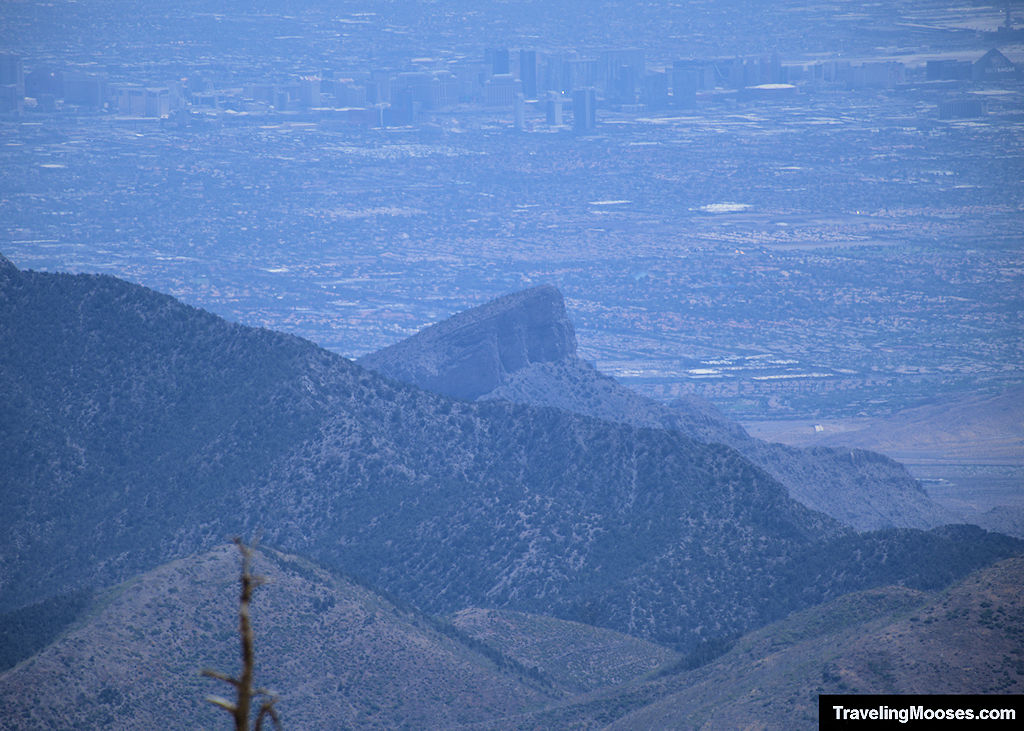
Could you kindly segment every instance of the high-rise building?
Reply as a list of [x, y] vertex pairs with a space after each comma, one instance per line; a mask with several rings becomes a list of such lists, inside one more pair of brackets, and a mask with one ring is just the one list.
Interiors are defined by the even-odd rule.
[[23, 105], [24, 97], [19, 93], [17, 84], [2, 84], [0, 87], [0, 113], [8, 114], [11, 113], [20, 114], [23, 110]]
[[103, 102], [103, 84], [99, 78], [79, 73], [66, 73], [64, 77], [64, 98], [66, 103], [84, 108], [99, 109]]
[[443, 70], [434, 72], [433, 77], [431, 91], [431, 106], [434, 108], [442, 108], [451, 106], [459, 102], [460, 94], [460, 81], [451, 71]]
[[380, 69], [370, 71], [370, 79], [367, 85], [367, 101], [372, 104], [390, 102], [390, 72], [387, 70]]
[[118, 113], [123, 116], [136, 117], [140, 117], [145, 116], [146, 108], [146, 90], [139, 86], [126, 86], [117, 90]]
[[485, 50], [485, 63], [491, 75], [502, 75], [511, 73], [509, 49], [505, 48], [491, 48]]
[[545, 104], [546, 121], [549, 126], [561, 126], [563, 123], [563, 98], [560, 92], [548, 92], [548, 98]]
[[[607, 51], [601, 54], [598, 70], [599, 77], [598, 81], [603, 87], [606, 99], [616, 104], [633, 104], [636, 100], [636, 91], [645, 70], [644, 51], [636, 49]], [[595, 82], [589, 80], [588, 85]]]
[[672, 103], [674, 107], [682, 109], [696, 109], [696, 96], [701, 80], [700, 71], [689, 62], [683, 61], [675, 61], [672, 73]]
[[519, 75], [522, 85], [522, 90], [525, 98], [530, 99], [537, 99], [538, 87], [537, 81], [538, 77], [537, 55], [535, 50], [520, 50], [519, 55]]
[[39, 67], [25, 75], [25, 95], [34, 98], [38, 98], [44, 95], [51, 95], [56, 98], [62, 98], [64, 94], [63, 83], [63, 73], [51, 67]]
[[525, 128], [525, 101], [523, 93], [518, 93], [515, 95], [514, 108], [514, 126], [516, 130], [521, 131]]
[[519, 82], [510, 74], [493, 75], [485, 84], [485, 104], [488, 106], [499, 106], [508, 107], [512, 106], [515, 100], [515, 96], [519, 91]]
[[18, 92], [24, 95], [24, 75], [21, 57], [15, 54], [9, 53], [0, 53], [0, 85], [12, 85], [17, 87]]
[[645, 55], [642, 49], [620, 49], [607, 51], [601, 53], [599, 73], [601, 82], [607, 84], [613, 83], [622, 76], [624, 72], [631, 76], [635, 85], [645, 70]]
[[393, 91], [391, 106], [384, 108], [383, 121], [385, 126], [401, 126], [414, 124], [417, 120], [422, 104], [415, 101], [412, 89], [406, 88], [405, 89]]
[[411, 93], [413, 101], [419, 103], [425, 107], [431, 103], [431, 88], [433, 77], [429, 71], [409, 71], [399, 73], [391, 79], [391, 97], [395, 98], [397, 94], [407, 91]]
[[357, 85], [352, 79], [335, 80], [334, 87], [335, 102], [339, 107], [346, 108], [362, 108], [366, 106], [368, 101], [367, 88], [361, 85]]
[[170, 112], [170, 90], [167, 88], [148, 88], [145, 92], [145, 107], [144, 112], [146, 117], [157, 118], [165, 118], [169, 116]]
[[584, 89], [578, 89], [573, 92], [573, 128], [575, 133], [586, 133], [594, 130], [596, 126], [596, 91], [593, 87]]
[[858, 67], [852, 68], [848, 83], [854, 87], [892, 88], [905, 81], [905, 68], [903, 64], [898, 62], [882, 62], [867, 62]]
[[664, 72], [652, 72], [645, 75], [643, 79], [641, 100], [647, 107], [650, 111], [660, 111], [666, 109], [669, 105], [668, 82], [668, 74]]
[[300, 107], [304, 108], [319, 107], [321, 103], [320, 78], [317, 76], [303, 76], [296, 84], [297, 90], [295, 97]]
[[769, 82], [777, 84], [780, 83], [786, 83], [788, 81], [785, 70], [781, 63], [781, 59], [776, 51], [770, 58], [770, 75]]
[[275, 94], [276, 90], [273, 84], [267, 83], [260, 83], [256, 84], [251, 84], [246, 87], [246, 95], [251, 99], [255, 101], [262, 102], [268, 105], [273, 105], [275, 100]]
[[599, 66], [597, 61], [593, 59], [583, 59], [577, 58], [566, 60], [563, 64], [562, 80], [563, 84], [563, 90], [575, 89], [593, 86], [599, 81]]
[[560, 55], [545, 54], [542, 60], [539, 77], [539, 89], [548, 92], [557, 91], [564, 91], [565, 88], [562, 77], [564, 64], [564, 57]]
[[413, 101], [423, 109], [436, 109], [450, 106], [458, 101], [458, 80], [450, 71], [413, 71], [399, 73], [390, 80], [390, 98], [394, 99], [399, 93], [406, 92], [411, 93]]
[[939, 60], [930, 60], [926, 62], [926, 77], [928, 81], [937, 80], [962, 80], [971, 78], [972, 72], [972, 64], [968, 61], [960, 61], [952, 59], [941, 59]]
[[0, 53], [0, 112], [20, 114], [23, 110], [25, 93], [25, 81], [21, 57], [15, 54], [7, 53]]

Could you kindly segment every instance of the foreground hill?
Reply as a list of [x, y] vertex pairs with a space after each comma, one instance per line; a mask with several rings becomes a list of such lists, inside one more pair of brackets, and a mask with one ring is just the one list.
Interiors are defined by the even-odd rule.
[[847, 595], [830, 603], [798, 613], [743, 637], [730, 652], [700, 669], [671, 674], [555, 703], [549, 709], [500, 722], [495, 728], [592, 728], [609, 726], [615, 729], [689, 728], [722, 729], [753, 728], [784, 731], [816, 727], [818, 693], [1004, 694], [1024, 692], [1024, 561], [1018, 557], [977, 572], [946, 591], [925, 593], [901, 587], [886, 587]]
[[[296, 556], [267, 549], [257, 552], [255, 569], [271, 581], [256, 592], [253, 608], [257, 655], [256, 681], [279, 694], [278, 708], [289, 728], [493, 728], [497, 729], [612, 728], [794, 729], [816, 726], [817, 693], [1022, 693], [1024, 684], [1024, 559], [1010, 559], [972, 574], [945, 591], [923, 592], [893, 585], [854, 593], [790, 616], [741, 638], [727, 654], [695, 670], [663, 648], [605, 630], [517, 612], [472, 609], [459, 613], [455, 627], [394, 604], [371, 591]], [[219, 682], [198, 676], [200, 668], [238, 669], [235, 605], [239, 556], [231, 545], [166, 564], [96, 596], [71, 627], [41, 652], [0, 675], [0, 728], [210, 728], [224, 724], [223, 714], [202, 699], [226, 691]]]
[[[451, 728], [536, 707], [556, 698], [557, 692], [492, 651], [488, 657], [469, 645], [454, 629], [397, 606], [370, 591], [293, 556], [265, 549], [256, 554], [253, 570], [270, 581], [255, 592], [252, 608], [257, 658], [256, 683], [279, 694], [278, 708], [288, 728]], [[0, 728], [121, 728], [219, 728], [227, 721], [226, 715], [203, 699], [209, 694], [233, 696], [229, 686], [198, 674], [205, 667], [236, 674], [240, 665], [236, 627], [239, 556], [235, 546], [224, 546], [162, 566], [101, 594], [70, 630], [41, 652], [0, 676]]]
[[433, 614], [451, 613], [471, 606], [515, 609], [603, 626], [693, 652], [849, 591], [892, 583], [933, 589], [1023, 548], [1019, 541], [965, 527], [858, 535], [791, 500], [783, 486], [730, 447], [694, 442], [678, 432], [621, 425], [556, 410], [493, 402], [465, 403], [389, 380], [298, 338], [234, 325], [159, 294], [110, 277], [24, 273], [0, 259], [0, 470], [0, 610], [14, 610], [82, 586], [109, 585], [173, 559], [211, 548], [229, 536], [262, 530], [268, 542], [359, 577]]
[[877, 453], [831, 445], [802, 449], [756, 440], [709, 404], [696, 398], [667, 405], [648, 399], [607, 377], [577, 356], [575, 335], [560, 293], [554, 287], [542, 286], [511, 294], [449, 318], [383, 350], [363, 356], [358, 363], [396, 379], [457, 398], [497, 400], [557, 408], [614, 422], [678, 431], [697, 441], [727, 444], [785, 485], [794, 499], [862, 531], [887, 527], [927, 527], [952, 522], [952, 515], [932, 501], [902, 465]]
[[622, 684], [679, 662], [681, 656], [664, 647], [613, 631], [544, 616], [511, 611], [470, 608], [457, 613], [452, 620], [458, 629], [527, 667], [537, 668], [540, 674], [558, 687], [574, 693], [579, 693]]

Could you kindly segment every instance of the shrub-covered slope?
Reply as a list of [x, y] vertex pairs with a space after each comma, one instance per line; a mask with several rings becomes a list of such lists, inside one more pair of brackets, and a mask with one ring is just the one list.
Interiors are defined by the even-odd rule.
[[5, 395], [0, 418], [0, 609], [14, 609], [82, 585], [117, 582], [169, 559], [212, 547], [232, 534], [262, 530], [267, 540], [358, 576], [430, 612], [449, 613], [470, 606], [503, 607], [548, 614], [624, 631], [688, 650], [757, 627], [790, 611], [883, 582], [935, 587], [1021, 549], [1013, 540], [971, 529], [856, 535], [791, 500], [784, 487], [729, 447], [697, 443], [676, 432], [618, 425], [557, 410], [492, 402], [466, 403], [396, 383], [294, 337], [234, 325], [157, 293], [108, 277], [22, 273], [4, 262], [0, 269], [0, 387]]
[[679, 655], [664, 647], [625, 634], [546, 616], [512, 611], [469, 608], [456, 614], [452, 621], [456, 627], [479, 641], [530, 668], [537, 668], [544, 678], [561, 688], [577, 693], [618, 685], [651, 674], [660, 668], [672, 666], [680, 660]]
[[946, 592], [924, 597], [896, 588], [854, 594], [825, 607], [808, 610], [744, 639], [733, 652], [700, 674], [693, 673], [683, 679], [687, 687], [621, 719], [613, 728], [630, 729], [702, 727], [720, 729], [754, 726], [767, 729], [814, 727], [817, 721], [817, 693], [988, 694], [1024, 693], [1024, 562], [1016, 558], [973, 574]]
[[[469, 646], [455, 629], [396, 606], [376, 594], [294, 556], [263, 549], [256, 554], [253, 570], [269, 582], [255, 591], [251, 608], [255, 641], [255, 683], [280, 695], [276, 706], [287, 728], [451, 728], [535, 708], [557, 697], [556, 692], [495, 652], [488, 657]], [[230, 723], [226, 714], [203, 699], [210, 694], [234, 698], [233, 689], [221, 681], [199, 676], [203, 667], [237, 676], [240, 666], [237, 612], [239, 556], [235, 546], [224, 546], [159, 567], [98, 595], [95, 604], [68, 632], [30, 659], [0, 675], [0, 729], [58, 728], [169, 729], [221, 728]]]
[[1024, 560], [1017, 557], [978, 571], [943, 591], [923, 592], [896, 585], [847, 594], [829, 603], [805, 610], [742, 637], [729, 652], [700, 668], [670, 672], [559, 701], [542, 710], [500, 720], [487, 728], [509, 729], [586, 728], [642, 729], [679, 728], [723, 729], [752, 728], [783, 731], [817, 727], [818, 693], [1000, 694], [1024, 692]]

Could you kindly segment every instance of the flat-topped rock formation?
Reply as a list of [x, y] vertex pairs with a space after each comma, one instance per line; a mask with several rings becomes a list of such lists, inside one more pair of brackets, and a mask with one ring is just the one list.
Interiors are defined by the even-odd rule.
[[567, 316], [561, 294], [552, 286], [540, 286], [499, 298], [482, 306], [460, 313], [394, 345], [359, 359], [359, 363], [393, 378], [418, 385], [424, 389], [467, 400], [473, 400], [494, 390], [506, 382], [507, 376], [533, 364], [557, 362], [575, 357], [576, 343], [573, 327]]
[[889, 527], [928, 527], [958, 521], [958, 517], [932, 501], [901, 463], [868, 450], [833, 447], [798, 448], [757, 440], [708, 402], [695, 397], [666, 404], [642, 396], [601, 372], [578, 356], [575, 335], [560, 292], [551, 286], [540, 286], [502, 297], [458, 314], [385, 349], [363, 357], [358, 363], [395, 379], [428, 390], [468, 400], [496, 400], [553, 407], [617, 423], [676, 431], [704, 443], [722, 443], [734, 448], [785, 485], [792, 498], [861, 531]]

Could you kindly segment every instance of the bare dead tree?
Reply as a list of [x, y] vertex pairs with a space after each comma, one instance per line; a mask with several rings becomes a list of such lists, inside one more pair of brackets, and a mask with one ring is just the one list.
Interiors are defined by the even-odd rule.
[[267, 582], [265, 577], [252, 574], [251, 565], [253, 550], [239, 538], [234, 539], [242, 555], [241, 588], [239, 603], [239, 633], [241, 642], [242, 670], [238, 678], [212, 669], [202, 669], [202, 675], [224, 681], [235, 687], [236, 698], [234, 702], [219, 696], [207, 696], [206, 700], [232, 714], [236, 731], [249, 731], [249, 720], [254, 699], [261, 699], [254, 730], [261, 731], [264, 718], [269, 718], [277, 729], [282, 729], [279, 716], [274, 706], [278, 697], [267, 689], [253, 687], [254, 661], [254, 639], [250, 618], [250, 604], [253, 590]]

